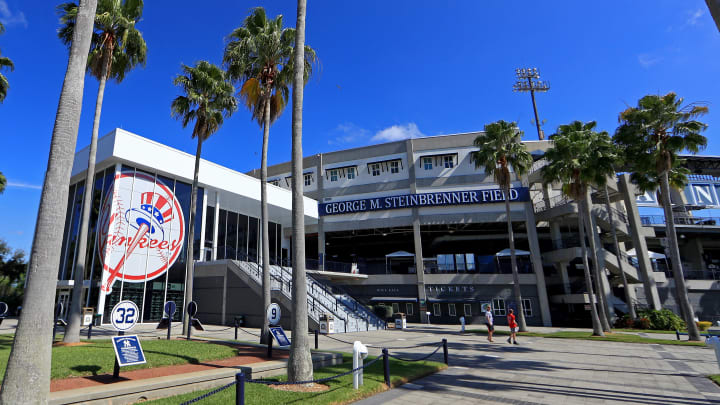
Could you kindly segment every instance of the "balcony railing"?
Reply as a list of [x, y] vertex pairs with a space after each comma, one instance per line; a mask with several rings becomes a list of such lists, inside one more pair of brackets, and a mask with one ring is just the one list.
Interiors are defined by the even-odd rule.
[[[702, 227], [707, 226], [720, 226], [720, 217], [704, 217], [694, 216], [692, 217], [673, 217], [675, 225], [698, 226]], [[664, 215], [647, 215], [645, 216], [641, 216], [641, 221], [643, 226], [665, 225], [666, 224]]]
[[539, 213], [558, 206], [572, 202], [574, 201], [567, 196], [563, 194], [549, 198], [549, 205], [543, 200], [539, 201], [534, 204], [534, 209], [535, 213]]
[[[695, 269], [691, 269], [683, 268], [683, 272], [685, 279], [690, 280], [720, 280], [720, 270], [716, 269], [701, 270]], [[666, 277], [670, 278], [674, 278], [673, 270], [669, 269], [664, 270]]]

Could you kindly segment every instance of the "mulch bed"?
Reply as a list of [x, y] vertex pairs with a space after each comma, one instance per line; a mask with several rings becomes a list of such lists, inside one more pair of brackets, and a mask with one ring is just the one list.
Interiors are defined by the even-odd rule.
[[189, 364], [166, 366], [128, 371], [121, 371], [119, 379], [113, 379], [112, 374], [107, 374], [78, 377], [72, 377], [52, 380], [50, 387], [51, 392], [61, 391], [80, 388], [110, 384], [126, 381], [137, 380], [181, 374], [221, 368], [252, 364], [271, 360], [284, 359], [288, 358], [288, 352], [282, 351], [274, 351], [272, 359], [267, 359], [266, 354], [266, 349], [262, 348], [248, 347], [237, 346], [239, 355], [235, 357], [204, 362], [196, 364]]

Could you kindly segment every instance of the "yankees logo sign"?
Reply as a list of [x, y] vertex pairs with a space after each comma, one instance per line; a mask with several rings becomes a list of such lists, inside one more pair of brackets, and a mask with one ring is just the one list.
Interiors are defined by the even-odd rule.
[[173, 265], [181, 251], [185, 234], [183, 213], [179, 203], [171, 189], [158, 179], [142, 173], [122, 172], [116, 175], [113, 185], [101, 208], [98, 224], [98, 252], [103, 264], [103, 271], [101, 291], [109, 295], [113, 285], [118, 279], [128, 282], [142, 282], [161, 276]]

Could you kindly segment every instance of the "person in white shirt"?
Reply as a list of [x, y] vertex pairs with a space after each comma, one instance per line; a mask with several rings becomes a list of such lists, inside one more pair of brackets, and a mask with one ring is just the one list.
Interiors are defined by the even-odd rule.
[[492, 338], [494, 330], [493, 319], [492, 309], [490, 305], [487, 305], [485, 309], [486, 310], [485, 315], [485, 323], [487, 327], [488, 331], [488, 338], [487, 338], [489, 342], [493, 342]]

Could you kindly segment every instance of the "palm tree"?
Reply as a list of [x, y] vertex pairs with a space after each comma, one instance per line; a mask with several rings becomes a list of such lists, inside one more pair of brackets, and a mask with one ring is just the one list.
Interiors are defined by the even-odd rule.
[[[3, 102], [7, 94], [9, 87], [9, 83], [6, 77], [0, 72], [0, 103]], [[14, 70], [14, 64], [10, 59], [6, 57], [2, 57], [0, 51], [0, 69], [5, 68], [9, 69], [10, 71]], [[2, 23], [0, 23], [0, 34], [4, 33], [5, 29]]]
[[[187, 244], [186, 269], [184, 302], [185, 312], [193, 296], [194, 259], [193, 248], [199, 167], [201, 154], [202, 144], [222, 126], [225, 118], [230, 116], [237, 108], [236, 100], [234, 96], [235, 89], [227, 79], [224, 71], [219, 67], [206, 61], [199, 61], [194, 68], [182, 64], [183, 75], [177, 75], [172, 82], [181, 89], [184, 94], [176, 97], [171, 104], [171, 115], [176, 119], [180, 120], [183, 128], [194, 121], [192, 138], [197, 140], [193, 183], [192, 183]], [[183, 335], [189, 326], [190, 317], [186, 312], [183, 318]]]
[[523, 131], [519, 130], [516, 123], [501, 120], [484, 126], [484, 132], [475, 138], [474, 145], [480, 150], [472, 152], [471, 159], [474, 163], [476, 168], [484, 168], [485, 172], [493, 175], [496, 182], [502, 190], [504, 195], [509, 244], [511, 255], [511, 265], [513, 277], [513, 288], [514, 296], [517, 306], [517, 316], [520, 332], [526, 332], [527, 330], [522, 301], [515, 249], [515, 242], [510, 210], [510, 192], [512, 179], [510, 170], [511, 166], [518, 180], [526, 174], [532, 165], [533, 159], [521, 142]]
[[84, 75], [92, 35], [93, 19], [97, 4], [96, 0], [81, 0], [65, 77], [59, 100], [50, 148], [48, 163], [40, 201], [28, 271], [23, 305], [0, 394], [0, 403], [7, 404], [36, 403], [47, 403], [49, 395], [51, 363], [51, 332], [57, 275], [59, 265], [67, 197], [83, 97]]
[[679, 250], [672, 209], [670, 190], [671, 182], [677, 185], [686, 183], [687, 170], [678, 170], [682, 161], [677, 155], [685, 150], [695, 154], [707, 145], [707, 138], [700, 134], [708, 126], [695, 119], [709, 112], [707, 107], [693, 104], [683, 105], [683, 99], [671, 92], [663, 96], [649, 95], [639, 99], [637, 107], [631, 107], [620, 113], [619, 119], [621, 124], [614, 137], [614, 141], [624, 153], [631, 170], [631, 180], [635, 181], [644, 192], [659, 184], [661, 199], [665, 216], [667, 238], [678, 302], [687, 325], [689, 340], [700, 340], [699, 331], [695, 322], [694, 310], [689, 301]]
[[[82, 304], [83, 287], [88, 241], [89, 224], [92, 201], [97, 144], [103, 99], [107, 78], [113, 78], [118, 83], [122, 82], [126, 74], [139, 64], [145, 65], [147, 48], [142, 35], [134, 26], [140, 21], [144, 2], [129, 0], [99, 0], [95, 18], [94, 34], [88, 59], [87, 71], [99, 81], [91, 140], [89, 149], [88, 166], [85, 182], [86, 190], [84, 196], [77, 255], [68, 324], [63, 341], [67, 343], [79, 342]], [[67, 45], [71, 44], [78, 8], [77, 4], [70, 2], [60, 6], [62, 26], [58, 33], [59, 38]]]
[[[308, 327], [308, 315], [307, 292], [305, 265], [305, 234], [303, 188], [302, 120], [304, 87], [308, 73], [305, 69], [295, 69], [293, 73], [292, 145], [292, 156], [291, 160], [292, 172], [292, 202], [293, 282], [292, 300], [294, 312], [292, 319], [292, 327], [293, 335], [287, 369], [288, 381], [302, 381], [313, 380], [313, 367], [307, 331]], [[305, 30], [306, 0], [298, 0], [295, 39], [295, 49], [305, 49]], [[302, 66], [306, 67], [305, 52], [294, 52], [292, 62], [296, 66]]]
[[6, 187], [7, 183], [6, 177], [4, 176], [2, 172], [0, 172], [0, 193], [1, 195], [4, 191]]
[[[268, 19], [263, 7], [256, 7], [245, 19], [242, 26], [235, 29], [229, 36], [229, 41], [226, 46], [223, 59], [229, 76], [233, 81], [240, 82], [240, 97], [245, 105], [251, 112], [251, 116], [263, 129], [261, 165], [261, 204], [263, 288], [262, 295], [264, 309], [270, 305], [270, 266], [267, 191], [267, 155], [270, 126], [279, 118], [288, 102], [289, 87], [294, 71], [292, 58], [295, 42], [295, 28], [283, 28], [283, 16], [279, 15], [273, 19]], [[312, 71], [312, 63], [316, 60], [315, 51], [305, 45], [305, 81], [309, 78]], [[262, 327], [261, 342], [265, 342], [269, 337], [269, 327], [265, 321]]]
[[[590, 217], [590, 203], [587, 198], [590, 183], [602, 188], [606, 183], [608, 175], [614, 173], [613, 164], [617, 158], [614, 147], [607, 132], [595, 132], [596, 123], [594, 121], [586, 123], [575, 121], [569, 124], [560, 126], [555, 134], [549, 136], [554, 145], [546, 152], [545, 157], [549, 163], [543, 169], [543, 179], [546, 184], [556, 182], [561, 182], [563, 193], [578, 202], [578, 224], [586, 286], [591, 304], [591, 315], [594, 335], [604, 336], [603, 329], [610, 330], [601, 321], [600, 317], [604, 317], [602, 306], [599, 317], [589, 267], [587, 248], [585, 240], [585, 230], [587, 229], [589, 238], [593, 238]], [[595, 280], [597, 286], [601, 286], [600, 271], [597, 258], [595, 256]], [[599, 295], [603, 290], [597, 289]]]

